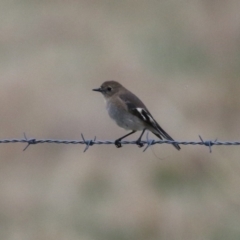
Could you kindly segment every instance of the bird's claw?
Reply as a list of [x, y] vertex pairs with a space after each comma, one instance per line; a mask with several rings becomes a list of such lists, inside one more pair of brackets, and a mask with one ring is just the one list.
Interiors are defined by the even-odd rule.
[[115, 142], [115, 146], [118, 148], [122, 147], [122, 145], [120, 141], [116, 140]]
[[136, 143], [140, 149], [142, 147], [145, 145], [142, 143], [141, 142], [141, 141], [136, 141]]

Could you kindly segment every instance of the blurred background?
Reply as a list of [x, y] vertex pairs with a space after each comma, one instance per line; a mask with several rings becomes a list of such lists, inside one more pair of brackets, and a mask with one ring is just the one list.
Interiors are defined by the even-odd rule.
[[[0, 139], [11, 138], [23, 138], [23, 131], [31, 138], [81, 139], [81, 134], [90, 139], [96, 136], [100, 140], [113, 140], [125, 134], [125, 130], [119, 128], [108, 117], [101, 94], [91, 91], [106, 80], [117, 80], [143, 100], [158, 122], [174, 139], [199, 141], [199, 134], [206, 140], [240, 140], [240, 79], [240, 0], [223, 1], [195, 0], [148, 1], [70, 0], [21, 0], [0, 0]], [[119, 149], [112, 145], [94, 145], [85, 154], [83, 145], [40, 144], [31, 146], [23, 153], [24, 144], [0, 144], [0, 240], [51, 240], [55, 239], [82, 240], [149, 240], [166, 239], [203, 240], [240, 239], [240, 148], [232, 146], [214, 146], [210, 155], [208, 147], [188, 145], [178, 152], [171, 146], [166, 144], [153, 146], [145, 152], [133, 145], [125, 145]], [[140, 135], [136, 134], [128, 139], [135, 139]]]

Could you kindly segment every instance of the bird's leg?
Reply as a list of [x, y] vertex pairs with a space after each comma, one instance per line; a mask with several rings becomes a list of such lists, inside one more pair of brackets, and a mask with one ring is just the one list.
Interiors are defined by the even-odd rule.
[[116, 140], [115, 141], [115, 146], [118, 148], [122, 147], [121, 142], [120, 141], [126, 137], [136, 132], [134, 129], [133, 131], [127, 134]]
[[141, 143], [141, 139], [146, 129], [143, 129], [143, 130], [140, 136], [137, 140], [136, 143], [139, 147], [143, 147], [144, 145], [145, 144]]

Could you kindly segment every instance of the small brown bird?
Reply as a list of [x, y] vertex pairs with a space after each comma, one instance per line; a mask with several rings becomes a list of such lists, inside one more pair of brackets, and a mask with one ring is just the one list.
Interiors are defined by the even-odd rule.
[[[115, 142], [116, 147], [121, 147], [121, 140], [137, 131], [142, 131], [140, 136], [136, 142], [139, 147], [142, 147], [141, 139], [146, 129], [155, 134], [159, 139], [163, 139], [174, 141], [160, 126], [155, 120], [146, 107], [138, 97], [124, 87], [119, 83], [115, 81], [107, 81], [102, 84], [100, 88], [94, 89], [92, 91], [97, 91], [102, 93], [106, 101], [106, 107], [109, 115], [117, 124], [119, 126], [127, 130], [132, 130], [131, 132], [117, 139]], [[173, 146], [178, 150], [180, 150], [180, 146], [176, 143], [173, 143]]]

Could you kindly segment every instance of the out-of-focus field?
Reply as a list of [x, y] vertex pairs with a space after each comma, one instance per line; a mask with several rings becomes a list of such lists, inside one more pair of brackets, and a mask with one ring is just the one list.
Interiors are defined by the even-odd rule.
[[[82, 132], [87, 139], [95, 136], [102, 140], [115, 139], [127, 133], [112, 122], [107, 115], [102, 96], [92, 91], [104, 81], [113, 79], [120, 82], [140, 97], [165, 130], [177, 140], [198, 140], [199, 133], [204, 139], [240, 140], [240, 0], [218, 1], [201, 0], [197, 1], [151, 1], [137, 0], [109, 1], [105, 0], [77, 1], [1, 0], [0, 7], [0, 138], [22, 138], [25, 131], [28, 137], [66, 139], [80, 139]], [[146, 240], [166, 239], [171, 240], [240, 240], [240, 147], [215, 146], [211, 154], [206, 146], [182, 146], [180, 153], [169, 145], [156, 145], [145, 152], [132, 144], [117, 150], [113, 145], [95, 145], [83, 154], [84, 145], [72, 145], [40, 144], [31, 146], [23, 153], [24, 144], [0, 144], [0, 239], [7, 240], [125, 240], [129, 239]], [[137, 139], [137, 134], [128, 139]]]

